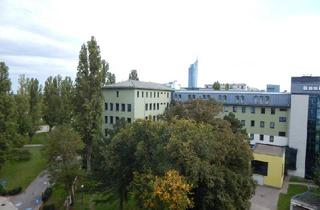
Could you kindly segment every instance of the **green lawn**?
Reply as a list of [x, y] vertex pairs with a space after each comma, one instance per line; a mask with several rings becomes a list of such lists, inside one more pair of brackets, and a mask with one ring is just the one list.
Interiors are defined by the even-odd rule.
[[[46, 133], [39, 133], [37, 134], [32, 137], [32, 141], [31, 144], [45, 144], [43, 145], [47, 144], [48, 140], [48, 135], [50, 134]], [[24, 137], [24, 143], [26, 144], [30, 144], [29, 137]]]
[[41, 171], [45, 169], [45, 167], [46, 163], [41, 151], [41, 148], [29, 148], [29, 149], [31, 153], [31, 159], [28, 161], [7, 161], [4, 165], [0, 172], [0, 180], [4, 179], [7, 180], [7, 184], [6, 188], [9, 189], [21, 186], [24, 190], [35, 178]]
[[281, 193], [280, 193], [277, 206], [278, 208], [278, 210], [289, 210], [290, 208], [290, 203], [291, 197], [295, 195], [300, 194], [308, 190], [307, 186], [291, 184], [289, 184], [288, 190], [287, 194]]
[[313, 180], [310, 180], [299, 177], [292, 176], [292, 178], [291, 176], [289, 182], [293, 182], [306, 183], [313, 183]]

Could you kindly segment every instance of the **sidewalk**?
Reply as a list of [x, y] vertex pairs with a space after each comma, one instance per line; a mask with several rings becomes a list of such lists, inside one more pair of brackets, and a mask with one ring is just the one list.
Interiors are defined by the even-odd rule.
[[14, 204], [10, 202], [8, 198], [5, 197], [1, 197], [0, 195], [0, 209], [3, 210], [19, 210], [13, 205]]

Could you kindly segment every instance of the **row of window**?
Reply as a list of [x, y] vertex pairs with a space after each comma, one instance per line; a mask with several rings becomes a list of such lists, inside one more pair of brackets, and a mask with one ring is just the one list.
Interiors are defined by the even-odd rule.
[[[159, 98], [161, 93], [161, 95], [166, 94], [167, 96], [168, 99], [170, 95], [170, 93], [169, 92], [165, 93], [166, 92], [162, 92], [146, 91], [141, 91], [141, 96], [142, 98], [146, 97], [146, 98], [150, 97], [150, 98], [154, 97], [152, 98]], [[137, 91], [137, 98], [139, 98], [140, 96], [140, 91]]]
[[[273, 115], [275, 115], [276, 111], [276, 108], [272, 107], [270, 109], [270, 113]], [[250, 107], [250, 113], [255, 114], [256, 112], [256, 107]], [[243, 106], [241, 106], [241, 111], [242, 113], [246, 113], [247, 111], [247, 107]], [[238, 108], [240, 107], [234, 106], [233, 105], [232, 110], [234, 113], [238, 112]], [[262, 107], [260, 109], [260, 113], [263, 114], [267, 113], [266, 112], [266, 108]], [[288, 110], [284, 108], [280, 108], [280, 111], [286, 111]], [[226, 112], [228, 112], [228, 109], [225, 105], [224, 110]]]
[[[105, 116], [105, 124], [113, 124], [119, 121], [120, 119], [119, 117], [115, 116], [117, 117], [111, 116]], [[131, 118], [127, 118], [127, 122], [130, 123], [131, 123]], [[122, 119], [126, 120], [125, 119], [124, 117], [120, 118]]]
[[[265, 135], [261, 134], [259, 136], [259, 140], [262, 141], [266, 140]], [[269, 142], [274, 142], [274, 136], [269, 136]], [[254, 134], [250, 134], [250, 140], [253, 140], [254, 138]], [[285, 132], [279, 132], [279, 136], [284, 135], [285, 137]]]
[[[123, 104], [115, 103], [115, 111], [120, 111], [120, 104], [121, 106], [121, 111], [123, 112], [128, 111], [126, 112], [131, 112], [131, 104], [127, 104], [121, 103]], [[114, 109], [114, 104], [112, 103], [108, 104], [110, 103], [105, 103], [105, 110], [108, 111], [108, 110], [113, 111]]]
[[[146, 103], [145, 106], [145, 111], [152, 110], [159, 110], [160, 109], [159, 104], [159, 103]], [[162, 105], [166, 105], [166, 107], [169, 107], [169, 103], [160, 103]]]
[[[275, 122], [270, 122], [269, 125], [270, 128], [273, 129], [275, 128]], [[265, 128], [265, 121], [260, 121], [260, 128]], [[250, 126], [253, 127], [255, 127], [255, 121], [253, 120], [250, 121]], [[246, 123], [245, 120], [242, 120], [240, 121], [241, 125], [245, 126]]]

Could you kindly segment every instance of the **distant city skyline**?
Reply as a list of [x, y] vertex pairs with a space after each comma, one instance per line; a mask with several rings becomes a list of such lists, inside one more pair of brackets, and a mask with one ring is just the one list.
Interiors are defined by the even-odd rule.
[[320, 66], [320, 28], [315, 26], [320, 25], [320, 0], [292, 0], [222, 1], [194, 1], [170, 0], [156, 1], [138, 0], [134, 1], [124, 0], [120, 1], [32, 0], [1, 0], [0, 5], [0, 60], [5, 62], [10, 68], [10, 78], [16, 91], [18, 75], [25, 74], [29, 77], [37, 77], [43, 85], [47, 77], [58, 74], [75, 78], [79, 51], [82, 44], [90, 39], [91, 35], [95, 36], [101, 49], [102, 57], [110, 63], [110, 71], [116, 74], [117, 81], [127, 80], [130, 70], [137, 68], [140, 80], [161, 83], [177, 80], [182, 86], [187, 87], [189, 65], [197, 56], [201, 61], [199, 68], [198, 86], [219, 81], [223, 83], [245, 83], [249, 86], [265, 90], [266, 84], [279, 84], [282, 90], [290, 90], [290, 76], [314, 75], [318, 77]]

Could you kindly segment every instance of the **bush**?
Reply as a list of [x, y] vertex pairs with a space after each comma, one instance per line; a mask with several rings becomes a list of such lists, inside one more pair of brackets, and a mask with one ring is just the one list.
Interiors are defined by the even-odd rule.
[[11, 151], [12, 155], [11, 156], [11, 160], [20, 161], [27, 161], [31, 159], [31, 154], [29, 150], [25, 148], [16, 148]]
[[10, 196], [19, 194], [22, 190], [22, 187], [17, 187], [10, 190], [7, 190], [2, 187], [2, 189], [0, 189], [0, 195], [3, 196]]
[[42, 197], [42, 201], [44, 202], [48, 201], [48, 200], [50, 197], [52, 193], [52, 189], [53, 188], [50, 187], [46, 188], [47, 189], [43, 192]]
[[49, 204], [51, 205], [44, 205], [42, 209], [43, 210], [55, 210], [55, 205], [53, 204]]

